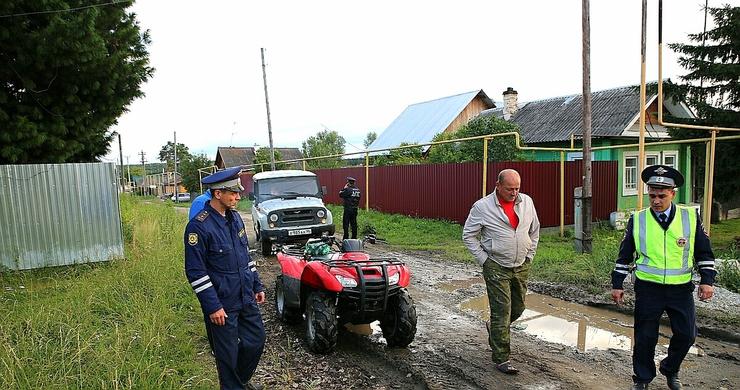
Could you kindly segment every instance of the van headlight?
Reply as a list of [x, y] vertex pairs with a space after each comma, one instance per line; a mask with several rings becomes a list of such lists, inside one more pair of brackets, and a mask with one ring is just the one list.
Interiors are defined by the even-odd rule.
[[277, 222], [278, 218], [277, 214], [272, 214], [271, 216], [270, 214], [269, 220], [272, 222]]
[[400, 278], [400, 273], [398, 272], [389, 277], [388, 280], [389, 285], [394, 285], [398, 283]]
[[317, 216], [320, 218], [324, 218], [324, 217], [326, 214], [324, 210], [320, 210], [317, 212]]
[[335, 277], [340, 283], [343, 287], [357, 287], [357, 282], [355, 279], [346, 277], [341, 275], [335, 275]]

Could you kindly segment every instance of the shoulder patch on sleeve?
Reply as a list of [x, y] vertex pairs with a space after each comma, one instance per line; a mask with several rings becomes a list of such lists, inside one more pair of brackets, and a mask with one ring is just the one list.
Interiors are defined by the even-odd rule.
[[196, 233], [189, 233], [188, 237], [188, 241], [189, 245], [194, 246], [198, 244], [198, 234]]
[[196, 215], [195, 219], [196, 219], [201, 222], [202, 222], [209, 217], [209, 214], [207, 210], [202, 210], [201, 212]]

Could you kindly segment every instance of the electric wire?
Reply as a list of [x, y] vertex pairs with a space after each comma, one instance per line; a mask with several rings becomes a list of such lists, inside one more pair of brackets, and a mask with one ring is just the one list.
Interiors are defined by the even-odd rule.
[[86, 9], [106, 6], [119, 4], [124, 3], [130, 3], [134, 0], [115, 0], [110, 2], [89, 5], [64, 9], [37, 11], [28, 12], [12, 14], [0, 15], [0, 18], [7, 18], [21, 16], [26, 16], [43, 14], [47, 14], [67, 12], [77, 11]]

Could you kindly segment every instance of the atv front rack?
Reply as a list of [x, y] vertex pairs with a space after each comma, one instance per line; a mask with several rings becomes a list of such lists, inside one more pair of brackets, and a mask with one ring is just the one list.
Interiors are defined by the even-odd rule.
[[[352, 300], [357, 299], [357, 311], [361, 319], [364, 319], [367, 310], [376, 311], [382, 307], [382, 313], [385, 313], [390, 292], [394, 292], [400, 288], [397, 284], [393, 286], [389, 286], [389, 277], [387, 267], [392, 266], [402, 265], [406, 264], [396, 258], [388, 257], [377, 257], [364, 260], [319, 260], [325, 265], [330, 268], [354, 268], [357, 274], [358, 286], [355, 288], [348, 287], [344, 289], [343, 293], [348, 299]], [[363, 269], [368, 267], [380, 267], [381, 273], [381, 278], [366, 278]]]

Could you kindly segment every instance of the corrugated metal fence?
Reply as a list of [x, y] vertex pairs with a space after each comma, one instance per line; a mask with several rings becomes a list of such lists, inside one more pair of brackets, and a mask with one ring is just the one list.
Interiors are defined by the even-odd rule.
[[12, 269], [26, 269], [110, 260], [124, 257], [119, 202], [114, 163], [82, 163], [76, 164], [0, 165], [0, 265]]
[[[449, 220], [464, 223], [472, 205], [481, 195], [482, 163], [462, 163], [371, 167], [370, 172], [370, 208], [383, 212]], [[497, 173], [506, 168], [516, 169], [522, 177], [521, 191], [533, 197], [542, 226], [559, 226], [560, 194], [560, 162], [497, 162], [488, 164], [487, 194], [494, 190]], [[606, 220], [617, 207], [617, 163], [613, 161], [593, 161], [593, 216], [595, 220]], [[355, 177], [361, 190], [365, 191], [365, 167], [346, 168], [314, 170], [322, 184], [327, 190], [324, 199], [327, 203], [342, 204], [337, 192], [345, 185], [347, 175]], [[582, 184], [582, 162], [565, 162], [565, 224], [573, 224], [573, 189]]]

